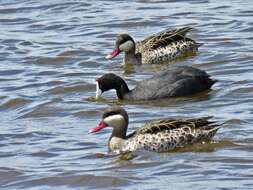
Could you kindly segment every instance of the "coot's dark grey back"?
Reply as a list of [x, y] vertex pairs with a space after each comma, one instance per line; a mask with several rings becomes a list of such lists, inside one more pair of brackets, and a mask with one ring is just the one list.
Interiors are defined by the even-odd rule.
[[160, 99], [158, 98], [188, 96], [208, 89], [216, 82], [210, 79], [208, 74], [204, 71], [200, 70], [196, 68], [185, 66], [180, 66], [182, 67], [170, 68], [156, 75], [151, 78], [138, 83], [136, 87], [131, 91], [127, 98], [130, 99], [139, 100]]

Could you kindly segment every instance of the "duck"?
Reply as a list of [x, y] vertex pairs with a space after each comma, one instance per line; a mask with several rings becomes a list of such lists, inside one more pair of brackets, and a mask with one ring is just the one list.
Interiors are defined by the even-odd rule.
[[205, 91], [210, 89], [211, 87], [217, 80], [211, 79], [209, 75], [204, 71], [197, 68], [192, 67], [188, 66], [180, 66], [176, 67], [171, 67], [161, 72], [156, 74], [152, 77], [143, 81], [137, 83], [136, 87], [130, 90], [126, 82], [119, 76], [113, 73], [108, 73], [96, 78], [96, 100], [105, 92], [112, 89], [116, 90], [116, 93], [119, 100], [129, 100], [133, 101], [144, 100], [153, 100], [165, 98], [177, 97], [181, 97], [193, 95], [197, 93]]
[[189, 55], [195, 55], [198, 49], [202, 44], [195, 42], [193, 39], [186, 37], [186, 33], [193, 29], [190, 27], [184, 27], [179, 29], [171, 30], [166, 30], [159, 33], [153, 35], [147, 38], [142, 41], [135, 43], [134, 39], [128, 34], [124, 33], [118, 35], [116, 39], [114, 51], [106, 56], [107, 59], [112, 59], [118, 55], [122, 52], [126, 52], [123, 60], [123, 64], [131, 64], [135, 65], [146, 64], [161, 64], [169, 62], [181, 57]]
[[217, 123], [213, 121], [209, 121], [210, 117], [206, 117], [190, 119], [164, 119], [148, 122], [146, 123], [135, 131], [127, 135], [128, 124], [129, 122], [129, 117], [125, 109], [121, 107], [117, 106], [106, 108], [103, 114], [102, 119], [99, 123], [98, 126], [90, 130], [89, 133], [96, 133], [101, 130], [107, 127], [112, 127], [112, 133], [109, 139], [108, 144], [109, 152], [116, 153], [122, 153], [135, 151], [141, 149], [145, 149], [143, 150], [158, 152], [158, 153], [171, 151], [172, 150], [194, 144], [194, 143], [207, 142], [211, 140], [222, 125]]

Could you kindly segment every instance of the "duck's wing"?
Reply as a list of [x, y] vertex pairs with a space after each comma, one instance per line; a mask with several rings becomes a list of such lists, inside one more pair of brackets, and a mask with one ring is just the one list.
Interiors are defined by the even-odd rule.
[[169, 45], [175, 42], [182, 40], [186, 41], [190, 41], [195, 42], [192, 39], [185, 37], [186, 33], [190, 31], [193, 28], [189, 27], [184, 27], [182, 28], [181, 28], [173, 30], [166, 30], [159, 33], [153, 35], [147, 38], [142, 41], [136, 43], [136, 52], [138, 52], [142, 53], [146, 51], [150, 51], [156, 49], [160, 47], [164, 47]]
[[142, 134], [148, 134], [146, 133], [154, 134], [165, 131], [172, 130], [185, 127], [189, 127], [193, 129], [208, 130], [215, 128], [216, 128], [221, 125], [215, 123], [214, 121], [210, 121], [208, 120], [212, 117], [201, 117], [203, 118], [187, 119], [164, 119], [146, 123], [146, 124], [134, 132], [130, 134], [129, 134], [127, 138], [131, 137], [135, 135]]

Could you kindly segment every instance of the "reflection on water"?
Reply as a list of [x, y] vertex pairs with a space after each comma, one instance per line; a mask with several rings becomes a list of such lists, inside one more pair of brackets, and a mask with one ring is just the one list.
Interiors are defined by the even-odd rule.
[[[171, 189], [251, 189], [253, 185], [252, 180], [253, 120], [252, 103], [253, 83], [252, 29], [253, 4], [249, 1], [236, 0], [232, 2], [227, 0], [221, 2], [200, 0], [194, 1], [94, 1], [36, 1], [23, 0], [19, 1], [0, 1], [0, 117], [1, 121], [0, 144], [0, 189], [113, 189], [163, 189], [169, 185]], [[123, 106], [129, 112], [130, 120], [129, 133], [148, 121], [168, 117], [191, 117], [212, 116], [219, 122], [225, 122], [224, 127], [218, 132], [214, 141], [204, 144], [199, 144], [163, 154], [142, 151], [121, 155], [108, 155], [107, 150], [107, 141], [111, 132], [109, 128], [96, 135], [87, 135], [88, 131], [98, 123], [104, 108], [115, 104]], [[95, 78], [109, 72], [113, 72], [124, 77], [131, 89], [139, 81], [144, 80], [159, 71], [175, 65], [191, 65], [207, 71], [213, 78], [218, 80], [212, 91], [203, 93], [190, 97], [144, 102], [118, 101], [114, 91], [105, 93], [101, 99], [95, 101]], [[175, 61], [168, 65], [128, 66], [121, 65], [122, 55], [110, 62], [104, 58], [113, 48], [115, 37], [118, 33], [127, 32], [138, 41], [152, 34], [169, 28], [173, 29], [182, 26], [190, 26], [194, 28], [188, 35], [202, 44], [197, 55]]]

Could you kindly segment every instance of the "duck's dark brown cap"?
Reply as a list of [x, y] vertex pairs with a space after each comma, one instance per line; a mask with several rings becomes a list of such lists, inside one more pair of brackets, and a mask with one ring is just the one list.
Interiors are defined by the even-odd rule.
[[104, 110], [103, 119], [109, 116], [118, 114], [122, 115], [125, 119], [128, 124], [128, 115], [125, 109], [119, 106], [113, 106], [111, 107], [110, 107]]

